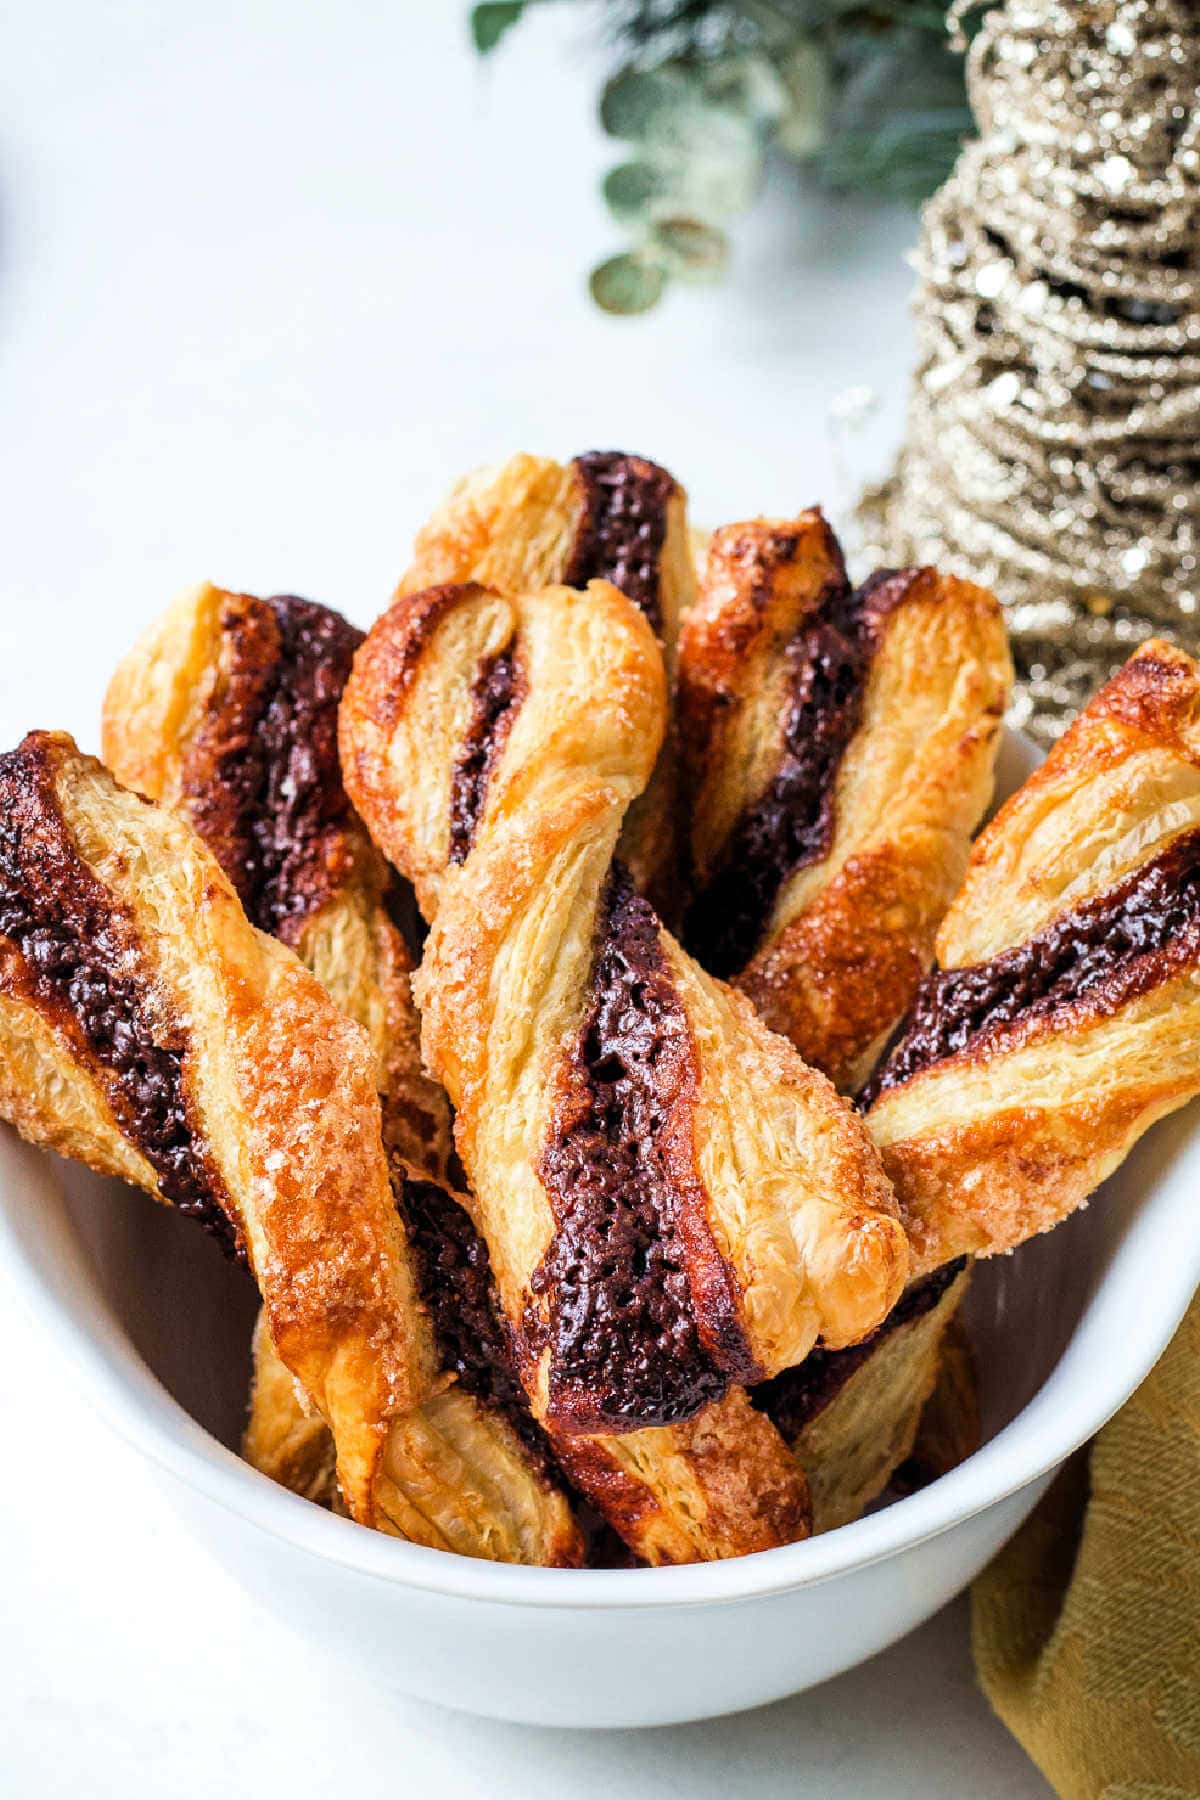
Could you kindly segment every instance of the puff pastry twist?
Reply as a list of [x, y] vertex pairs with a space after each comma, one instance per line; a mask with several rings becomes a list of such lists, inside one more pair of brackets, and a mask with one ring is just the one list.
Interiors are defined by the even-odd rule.
[[992, 594], [929, 568], [879, 572], [857, 590], [849, 585], [840, 546], [819, 510], [785, 521], [755, 520], [725, 527], [712, 535], [697, 603], [682, 629], [679, 663], [679, 730], [690, 808], [690, 860], [694, 890], [684, 929], [685, 942], [701, 962], [748, 994], [763, 1018], [846, 1091], [861, 1084], [932, 960], [935, 931], [961, 880], [973, 831], [990, 797], [998, 736], [1011, 674], [1001, 611]]
[[1185, 652], [1151, 640], [1106, 685], [977, 840], [960, 894], [937, 936], [939, 969], [923, 983], [899, 1041], [870, 1087], [867, 1119], [898, 1193], [918, 1272], [966, 1252], [990, 1256], [1054, 1225], [1087, 1199], [1150, 1124], [1200, 1091], [1200, 672]]
[[971, 1270], [963, 1258], [909, 1285], [878, 1330], [859, 1345], [839, 1351], [815, 1350], [803, 1363], [752, 1390], [752, 1402], [769, 1417], [791, 1447], [809, 1482], [814, 1534], [834, 1529], [858, 1517], [886, 1488], [916, 1449], [930, 1398], [942, 1386], [941, 1431], [948, 1450], [951, 1434], [958, 1461], [975, 1447], [972, 1429], [974, 1394], [968, 1350], [956, 1345], [953, 1386], [941, 1383], [947, 1343], [966, 1292]]
[[[645, 458], [620, 452], [589, 452], [565, 464], [523, 453], [461, 479], [418, 535], [413, 560], [396, 590], [399, 595], [438, 585], [475, 581], [506, 593], [529, 593], [557, 584], [583, 589], [591, 580], [608, 580], [638, 606], [662, 646], [669, 680], [673, 682], [679, 625], [694, 599], [695, 577], [684, 490], [665, 469]], [[652, 778], [628, 808], [620, 852], [639, 890], [649, 895], [662, 915], [671, 920], [678, 895], [680, 811], [673, 723], [669, 720]]]
[[[710, 540], [697, 603], [682, 629], [679, 667], [680, 738], [690, 805], [690, 862], [695, 889], [684, 930], [697, 955], [750, 996], [761, 1015], [842, 1088], [857, 1088], [911, 1000], [932, 956], [935, 931], [962, 878], [972, 832], [987, 802], [1010, 672], [1001, 611], [991, 594], [928, 569], [885, 571], [852, 590], [837, 540], [818, 509], [788, 521], [755, 520], [723, 527]], [[966, 1272], [958, 1265], [911, 1286], [872, 1339], [846, 1351], [817, 1350], [805, 1363], [756, 1389], [755, 1399], [780, 1427], [808, 1472], [816, 1531], [844, 1523], [880, 1492], [910, 1453], [937, 1375], [943, 1340], [966, 1289]]]
[[[254, 919], [293, 945], [348, 1015], [364, 1027], [374, 1050], [392, 1184], [422, 1309], [411, 1330], [435, 1339], [433, 1360], [454, 1383], [391, 1428], [376, 1488], [376, 1523], [418, 1542], [506, 1559], [552, 1562], [577, 1561], [581, 1546], [543, 1436], [529, 1413], [495, 1297], [484, 1247], [463, 1205], [432, 1177], [446, 1172], [451, 1152], [448, 1102], [422, 1069], [407, 947], [392, 920], [394, 878], [350, 807], [341, 780], [335, 735], [338, 703], [360, 635], [332, 610], [288, 596], [265, 601], [204, 586], [183, 597], [144, 635], [113, 677], [105, 704], [104, 752], [116, 775], [184, 815], [208, 844]], [[245, 1450], [254, 1465], [314, 1498], [332, 1499], [333, 1456], [322, 1416], [304, 1402], [261, 1325], [255, 1336], [255, 1382]]]
[[[704, 975], [678, 947], [612, 861], [624, 811], [651, 774], [667, 702], [661, 660], [645, 620], [610, 584], [593, 582], [585, 593], [559, 588], [509, 599], [471, 583], [400, 598], [368, 636], [343, 699], [341, 730], [346, 785], [376, 840], [413, 881], [432, 926], [418, 983], [426, 1053], [458, 1107], [457, 1136], [533, 1400], [568, 1468], [625, 1532], [600, 1464], [642, 1486], [673, 1453], [667, 1435], [737, 1417], [742, 1443], [730, 1476], [749, 1476], [752, 1412], [731, 1383], [802, 1358], [818, 1337], [846, 1344], [875, 1327], [902, 1286], [906, 1249], [865, 1136], [829, 1086], [758, 1022], [747, 1003]], [[503, 712], [481, 701], [505, 665]], [[471, 771], [464, 849], [458, 795]]]
[[336, 711], [362, 634], [332, 609], [290, 595], [264, 599], [203, 584], [180, 597], [141, 637], [113, 674], [104, 701], [102, 755], [120, 783], [175, 810], [193, 826], [231, 881], [251, 922], [289, 945], [324, 984], [343, 1011], [366, 1031], [376, 1055], [388, 1146], [418, 1169], [445, 1177], [452, 1152], [451, 1112], [443, 1089], [426, 1075], [421, 1062], [418, 1017], [411, 995], [412, 958], [396, 921], [406, 904], [400, 885], [349, 806], [338, 764]]
[[274, 1343], [335, 1432], [342, 1490], [355, 1517], [374, 1521], [376, 1476], [392, 1419], [424, 1404], [439, 1388], [431, 1339], [410, 1329], [420, 1310], [383, 1155], [374, 1071], [366, 1042], [289, 950], [252, 928], [217, 864], [183, 821], [118, 787], [104, 768], [63, 734], [33, 733], [0, 762], [0, 1113], [27, 1137], [143, 1188], [197, 1218], [250, 1264], [260, 1287]]

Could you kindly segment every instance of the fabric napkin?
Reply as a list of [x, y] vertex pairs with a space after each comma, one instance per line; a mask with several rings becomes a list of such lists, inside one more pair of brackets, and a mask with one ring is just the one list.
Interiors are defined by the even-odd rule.
[[1090, 1446], [1066, 1466], [1026, 1525], [978, 1580], [973, 1591], [973, 1644], [978, 1675], [995, 1710], [1064, 1800], [1196, 1800], [1200, 1795], [1200, 1295], [1165, 1354], [1137, 1392]]

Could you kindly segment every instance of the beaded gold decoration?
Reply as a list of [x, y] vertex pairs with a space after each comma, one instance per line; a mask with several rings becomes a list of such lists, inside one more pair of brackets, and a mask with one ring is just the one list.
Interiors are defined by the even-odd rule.
[[[988, 15], [969, 55], [969, 88], [982, 136], [964, 150], [951, 178], [927, 206], [916, 262], [919, 357], [904, 448], [892, 479], [863, 502], [866, 549], [876, 562], [934, 561], [994, 587], [1005, 603], [1018, 671], [1017, 722], [1048, 743], [1137, 641], [1155, 632], [1200, 650], [1198, 546], [1200, 511], [1200, 17], [1188, 0], [1008, 0]], [[958, 0], [950, 17], [959, 26], [973, 6]]]

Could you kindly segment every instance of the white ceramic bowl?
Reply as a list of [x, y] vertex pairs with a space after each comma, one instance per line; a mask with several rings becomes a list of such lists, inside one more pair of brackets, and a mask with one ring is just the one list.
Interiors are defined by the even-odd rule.
[[[911, 1630], [967, 1584], [1025, 1517], [1064, 1458], [1098, 1429], [1146, 1375], [1168, 1341], [1200, 1281], [1200, 1110], [1191, 1107], [1152, 1131], [1094, 1203], [1050, 1236], [978, 1269], [968, 1305], [981, 1368], [985, 1445], [972, 1459], [931, 1487], [822, 1538], [722, 1564], [639, 1571], [543, 1571], [490, 1565], [405, 1545], [326, 1514], [252, 1472], [234, 1453], [244, 1408], [254, 1296], [248, 1280], [185, 1220], [0, 1134], [0, 1268], [72, 1368], [89, 1401], [158, 1470], [166, 1498], [243, 1585], [326, 1648], [402, 1691], [501, 1719], [567, 1726], [653, 1725], [711, 1716], [773, 1700], [837, 1674]], [[1009, 743], [1006, 787], [1029, 758]]]

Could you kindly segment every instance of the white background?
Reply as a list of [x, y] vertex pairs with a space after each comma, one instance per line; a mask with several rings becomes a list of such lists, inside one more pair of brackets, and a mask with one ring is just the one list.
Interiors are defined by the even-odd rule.
[[[845, 500], [828, 429], [831, 403], [853, 386], [874, 387], [881, 409], [853, 456], [878, 468], [899, 426], [908, 356], [909, 214], [796, 198], [784, 176], [740, 236], [735, 271], [719, 290], [676, 290], [651, 319], [614, 322], [593, 310], [581, 280], [588, 261], [618, 241], [595, 194], [607, 150], [592, 120], [597, 60], [579, 7], [545, 7], [481, 70], [465, 40], [465, 0], [364, 0], [319, 6], [291, 0], [16, 1], [0, 24], [0, 731], [5, 746], [30, 725], [66, 726], [92, 748], [106, 672], [134, 634], [178, 588], [203, 577], [253, 591], [301, 591], [367, 622], [386, 600], [419, 519], [460, 469], [523, 448], [562, 455], [613, 445], [661, 458], [687, 483], [701, 521]], [[485, 1724], [382, 1695], [286, 1635], [193, 1546], [126, 1451], [81, 1409], [66, 1372], [7, 1305], [0, 1305], [0, 1792], [5, 1798], [378, 1795], [611, 1796], [1031, 1797], [1049, 1792], [974, 1692], [962, 1604], [866, 1668], [796, 1701], [704, 1727], [602, 1737]]]

